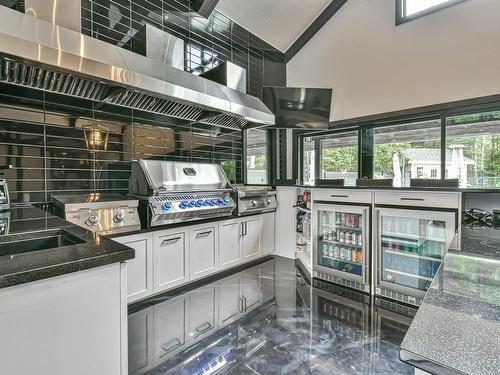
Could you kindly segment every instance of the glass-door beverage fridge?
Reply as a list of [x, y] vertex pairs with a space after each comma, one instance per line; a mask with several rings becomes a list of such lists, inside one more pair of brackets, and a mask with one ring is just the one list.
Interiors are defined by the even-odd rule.
[[369, 238], [370, 228], [369, 206], [362, 206], [321, 203], [314, 203], [314, 219], [313, 228], [314, 232], [313, 247], [314, 277], [327, 280], [366, 292], [370, 292], [369, 275]]
[[417, 209], [389, 208], [376, 208], [377, 284], [375, 290], [376, 294], [395, 299], [418, 306], [441, 264], [442, 259], [449, 248], [454, 237], [456, 226], [456, 212], [446, 211], [429, 211]]

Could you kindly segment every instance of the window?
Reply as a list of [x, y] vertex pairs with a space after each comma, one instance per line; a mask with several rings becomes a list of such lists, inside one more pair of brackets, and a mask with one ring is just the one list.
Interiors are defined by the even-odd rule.
[[226, 175], [231, 183], [235, 183], [237, 182], [236, 171], [236, 161], [234, 160], [225, 160], [220, 163]]
[[446, 118], [446, 167], [448, 171], [447, 178], [459, 178], [459, 187], [464, 188], [468, 187], [477, 188], [500, 188], [500, 111], [489, 112], [450, 117]]
[[269, 183], [268, 162], [267, 163], [268, 151], [267, 133], [265, 130], [255, 129], [250, 129], [246, 131], [245, 143], [246, 155], [246, 166], [247, 170], [246, 183], [251, 184], [264, 185]]
[[345, 186], [355, 186], [358, 175], [358, 131], [349, 131], [351, 132], [338, 133], [330, 135], [326, 138], [320, 140], [320, 161], [319, 178], [324, 180], [335, 179], [345, 179]]
[[314, 185], [315, 179], [315, 143], [313, 138], [309, 137], [303, 139], [303, 185]]
[[433, 178], [438, 178], [437, 171], [437, 169], [431, 169], [430, 177]]
[[411, 178], [438, 178], [436, 171], [436, 177], [432, 177], [431, 172], [432, 169], [439, 170], [441, 163], [441, 121], [436, 119], [390, 126], [375, 128], [373, 138], [374, 145], [373, 174], [373, 178], [393, 178], [393, 185], [396, 187], [409, 186]]
[[457, 3], [464, 1], [465, 0], [396, 0], [396, 24], [400, 24], [405, 22], [422, 16], [442, 9]]

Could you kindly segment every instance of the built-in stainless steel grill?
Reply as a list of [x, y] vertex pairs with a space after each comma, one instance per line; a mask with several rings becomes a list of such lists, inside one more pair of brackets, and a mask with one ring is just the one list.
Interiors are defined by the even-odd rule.
[[130, 193], [140, 199], [139, 209], [142, 225], [148, 227], [207, 218], [229, 216], [237, 206], [229, 194], [235, 190], [228, 180], [220, 165], [216, 164], [195, 163], [152, 160], [134, 160], [132, 164], [132, 171], [129, 184]]
[[238, 207], [238, 215], [245, 215], [257, 213], [262, 213], [275, 211], [277, 207], [276, 190], [269, 186], [248, 186], [242, 185], [237, 187]]
[[88, 195], [82, 194], [71, 194], [51, 196], [51, 201], [53, 204], [57, 215], [64, 218], [68, 221], [92, 231], [105, 235], [110, 234], [130, 232], [141, 229], [137, 207], [139, 201], [118, 195], [93, 193]]

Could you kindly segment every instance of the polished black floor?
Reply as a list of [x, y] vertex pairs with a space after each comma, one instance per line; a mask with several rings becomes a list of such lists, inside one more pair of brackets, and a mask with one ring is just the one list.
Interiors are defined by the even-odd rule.
[[371, 300], [368, 296], [330, 284], [316, 281], [310, 287], [297, 269], [293, 261], [278, 257], [269, 261], [195, 289], [172, 296], [163, 296], [133, 309], [129, 315], [129, 373], [135, 374], [414, 374], [414, 369], [399, 360], [399, 346], [415, 312], [410, 308], [381, 300]]

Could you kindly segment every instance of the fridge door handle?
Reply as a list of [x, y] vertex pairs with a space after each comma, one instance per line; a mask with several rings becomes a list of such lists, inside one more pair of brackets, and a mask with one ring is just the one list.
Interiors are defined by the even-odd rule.
[[363, 249], [362, 247], [363, 253], [363, 284], [368, 284], [368, 269], [370, 258], [368, 255], [369, 251], [369, 237], [370, 229], [369, 216], [368, 209], [363, 209], [363, 216], [364, 217], [363, 224]]
[[401, 197], [400, 200], [403, 201], [423, 201], [426, 199], [422, 198], [413, 198], [405, 197]]
[[380, 268], [382, 252], [381, 245], [381, 218], [380, 211], [377, 207], [374, 212], [375, 220], [375, 235], [373, 247], [375, 250], [373, 256], [374, 256], [375, 264], [374, 270], [375, 274], [375, 287], [378, 288], [380, 282], [381, 276]]

